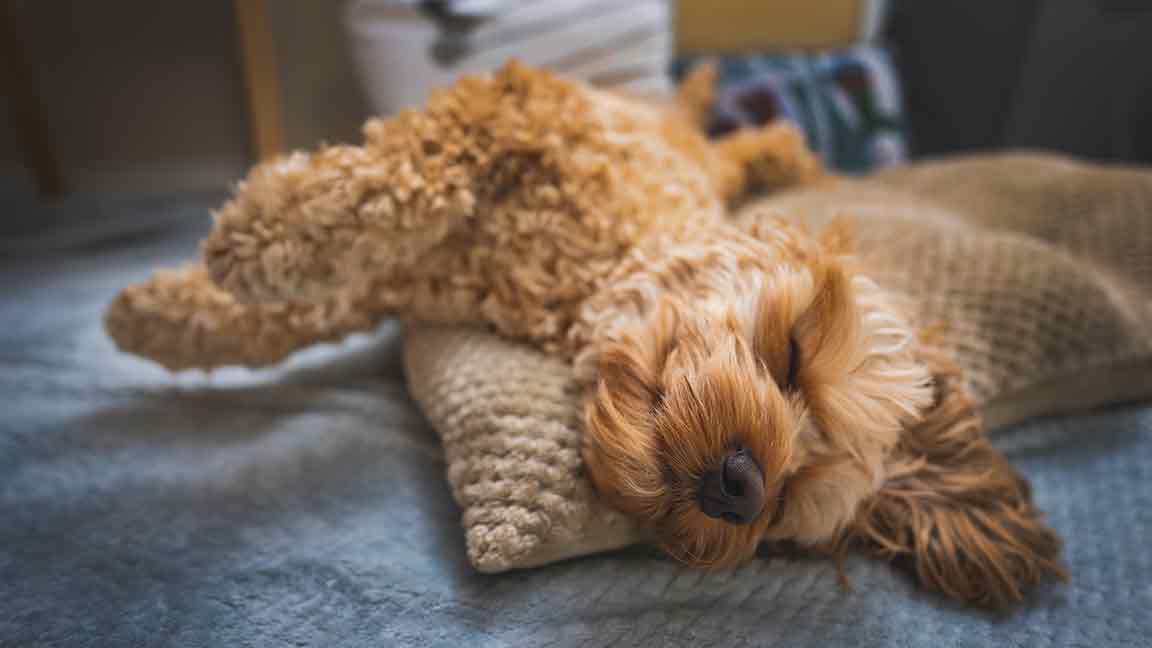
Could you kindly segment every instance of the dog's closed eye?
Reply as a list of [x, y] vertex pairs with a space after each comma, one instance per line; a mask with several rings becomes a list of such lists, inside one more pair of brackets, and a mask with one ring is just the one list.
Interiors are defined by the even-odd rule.
[[802, 350], [796, 336], [793, 332], [773, 326], [763, 326], [754, 341], [753, 348], [780, 391], [785, 392], [794, 392], [798, 389], [803, 357]]
[[797, 389], [797, 381], [801, 361], [800, 350], [795, 337], [789, 337], [789, 347], [788, 366], [784, 383], [780, 385], [782, 390], [790, 391]]

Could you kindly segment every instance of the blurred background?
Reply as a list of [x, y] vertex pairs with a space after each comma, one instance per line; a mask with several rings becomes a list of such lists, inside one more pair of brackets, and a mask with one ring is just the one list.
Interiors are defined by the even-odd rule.
[[330, 142], [356, 142], [363, 119], [420, 102], [427, 90], [461, 73], [488, 69], [513, 56], [609, 87], [658, 96], [693, 62], [704, 58], [718, 62], [723, 76], [712, 128], [715, 132], [782, 117], [799, 123], [829, 164], [849, 174], [912, 159], [973, 150], [1020, 148], [1055, 150], [1101, 160], [1152, 162], [1152, 3], [1139, 0], [820, 0], [556, 0], [520, 2], [505, 0], [203, 0], [170, 4], [139, 0], [0, 0], [0, 69], [5, 99], [0, 105], [0, 233], [8, 242], [42, 234], [153, 226], [165, 218], [183, 218], [217, 202], [254, 161], [280, 152]]

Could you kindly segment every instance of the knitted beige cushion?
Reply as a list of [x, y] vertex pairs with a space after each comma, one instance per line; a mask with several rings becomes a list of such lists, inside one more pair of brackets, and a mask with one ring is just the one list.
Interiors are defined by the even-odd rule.
[[[908, 296], [921, 325], [940, 327], [932, 342], [953, 354], [966, 371], [968, 388], [993, 428], [1027, 418], [1152, 396], [1152, 170], [1097, 166], [1044, 155], [1002, 155], [917, 164], [828, 190], [808, 190], [773, 196], [743, 208], [740, 219], [771, 213], [815, 225], [839, 215], [856, 220], [861, 255], [879, 281]], [[626, 545], [642, 539], [628, 520], [600, 505], [581, 471], [579, 398], [565, 362], [477, 329], [417, 326], [407, 332], [406, 360], [411, 391], [443, 438], [452, 490], [462, 509], [469, 556], [477, 570], [492, 572], [531, 566]]]

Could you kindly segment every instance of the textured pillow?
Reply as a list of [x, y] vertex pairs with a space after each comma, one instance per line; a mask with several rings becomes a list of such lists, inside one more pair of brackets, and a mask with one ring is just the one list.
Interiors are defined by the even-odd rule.
[[[737, 217], [758, 218], [767, 213], [815, 225], [841, 215], [856, 220], [861, 256], [878, 280], [907, 296], [919, 323], [935, 331], [930, 343], [954, 355], [966, 372], [967, 387], [993, 428], [1039, 414], [1051, 414], [1152, 396], [1152, 170], [1104, 167], [1044, 156], [1006, 155], [917, 164], [894, 169], [867, 180], [848, 180], [836, 188], [785, 193], [747, 205]], [[443, 439], [453, 493], [462, 510], [469, 555], [477, 570], [491, 572], [530, 566], [619, 547], [642, 540], [634, 525], [598, 502], [581, 469], [579, 397], [565, 362], [478, 329], [420, 326], [409, 328], [406, 344], [406, 363], [411, 392]]]

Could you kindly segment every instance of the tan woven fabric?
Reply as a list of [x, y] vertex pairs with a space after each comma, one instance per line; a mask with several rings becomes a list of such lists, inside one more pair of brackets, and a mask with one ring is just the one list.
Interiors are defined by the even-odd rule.
[[[746, 219], [769, 213], [815, 225], [840, 215], [856, 220], [861, 256], [879, 282], [906, 295], [922, 326], [939, 327], [932, 342], [955, 355], [967, 373], [968, 389], [982, 406], [989, 425], [1000, 426], [1026, 418], [1152, 396], [1152, 170], [1091, 165], [1056, 157], [1016, 154], [915, 164], [830, 189], [800, 191], [771, 197], [745, 207], [737, 217]], [[461, 507], [470, 558], [478, 570], [491, 572], [536, 565], [627, 545], [641, 539], [629, 521], [599, 504], [581, 472], [578, 396], [564, 362], [479, 330], [418, 326], [408, 331], [406, 359], [412, 393], [443, 438], [452, 490]]]
[[453, 496], [461, 506], [469, 556], [477, 570], [489, 572], [531, 566], [629, 544], [637, 540], [636, 531], [626, 518], [600, 504], [582, 473], [579, 395], [567, 362], [477, 329], [421, 325], [408, 331], [405, 351], [409, 388], [442, 438]]

